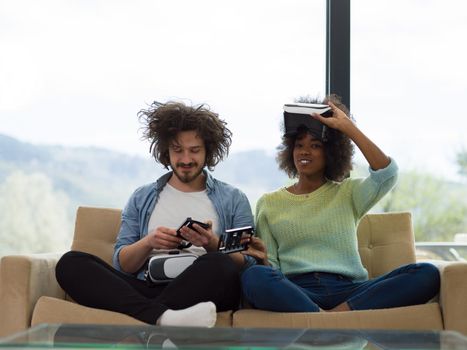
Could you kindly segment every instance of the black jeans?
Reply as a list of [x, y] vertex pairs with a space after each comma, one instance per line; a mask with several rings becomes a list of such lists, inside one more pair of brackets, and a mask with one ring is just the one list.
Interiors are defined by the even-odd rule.
[[123, 313], [150, 324], [155, 324], [159, 317], [168, 309], [178, 310], [192, 306], [200, 302], [212, 301], [216, 306], [219, 312], [238, 308], [240, 297], [240, 290], [239, 269], [229, 256], [219, 253], [208, 253], [200, 257], [188, 268], [169, 284], [149, 286], [146, 282], [135, 277], [118, 271], [96, 256], [84, 252], [70, 251], [62, 256], [56, 267], [56, 278], [63, 290], [81, 305]]

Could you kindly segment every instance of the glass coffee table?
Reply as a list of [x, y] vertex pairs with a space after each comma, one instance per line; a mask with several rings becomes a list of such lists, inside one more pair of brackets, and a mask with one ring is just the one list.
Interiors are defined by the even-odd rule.
[[295, 329], [237, 328], [206, 328], [106, 325], [77, 325], [65, 324], [61, 325], [51, 324], [41, 325], [5, 338], [0, 339], [0, 349], [18, 349], [25, 348], [46, 349], [50, 348], [59, 349], [102, 349], [106, 348], [129, 349], [264, 349], [339, 349], [467, 349], [467, 337], [455, 332], [445, 331], [422, 332], [414, 331], [386, 331]]

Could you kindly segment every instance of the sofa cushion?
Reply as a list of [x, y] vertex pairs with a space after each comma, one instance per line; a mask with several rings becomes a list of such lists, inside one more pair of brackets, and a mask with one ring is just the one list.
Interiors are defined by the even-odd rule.
[[[134, 318], [121, 313], [87, 307], [68, 301], [50, 297], [41, 297], [37, 302], [33, 314], [31, 324], [33, 326], [43, 323], [47, 323], [51, 324], [58, 323], [85, 324], [115, 324], [138, 325], [144, 325], [145, 323]], [[217, 313], [217, 318], [216, 327], [231, 327], [232, 321], [232, 311]]]
[[359, 251], [362, 262], [369, 274], [369, 278], [373, 278], [393, 270], [405, 264], [413, 263], [417, 260], [415, 256], [414, 237], [412, 227], [411, 213], [405, 212], [400, 212], [398, 213], [386, 213], [365, 215], [359, 223], [357, 231]]
[[117, 235], [120, 228], [121, 218], [121, 210], [117, 209], [83, 207], [79, 207], [76, 214], [75, 229], [74, 236], [71, 249], [84, 252], [98, 256], [112, 266], [112, 257]]
[[297, 313], [284, 313], [247, 309], [238, 311], [233, 314], [233, 327], [253, 327], [276, 328], [297, 328], [350, 329], [402, 329], [425, 330], [443, 330], [443, 323], [440, 308], [438, 303], [427, 304], [396, 308], [372, 310], [341, 312]]

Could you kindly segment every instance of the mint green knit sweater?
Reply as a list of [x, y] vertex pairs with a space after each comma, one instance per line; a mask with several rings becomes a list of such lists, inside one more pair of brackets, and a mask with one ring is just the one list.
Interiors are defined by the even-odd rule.
[[356, 230], [359, 219], [387, 193], [392, 189], [396, 182], [398, 169], [396, 163], [392, 160], [386, 168], [375, 171], [370, 169], [370, 175], [366, 178], [347, 179], [340, 183], [329, 181], [313, 192], [305, 195], [295, 195], [283, 188], [264, 195], [258, 200], [256, 208], [256, 229], [259, 237], [264, 240], [268, 250], [268, 257], [271, 264], [279, 269], [285, 274], [291, 274], [311, 272], [326, 272], [344, 275], [356, 281], [368, 279], [368, 274], [361, 262], [358, 250]]

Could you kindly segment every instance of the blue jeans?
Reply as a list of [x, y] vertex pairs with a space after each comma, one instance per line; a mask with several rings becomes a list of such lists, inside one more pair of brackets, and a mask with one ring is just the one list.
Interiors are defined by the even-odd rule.
[[403, 266], [391, 272], [374, 279], [360, 282], [354, 282], [350, 279], [342, 275], [330, 273], [314, 272], [284, 276], [279, 270], [267, 266], [255, 265], [245, 270], [242, 275], [242, 285], [244, 296], [255, 308], [272, 311], [285, 312], [318, 312], [320, 308], [327, 311], [346, 301], [352, 310], [361, 310], [399, 307], [426, 303], [439, 292], [440, 278], [438, 270], [434, 265], [427, 263], [418, 263]]

